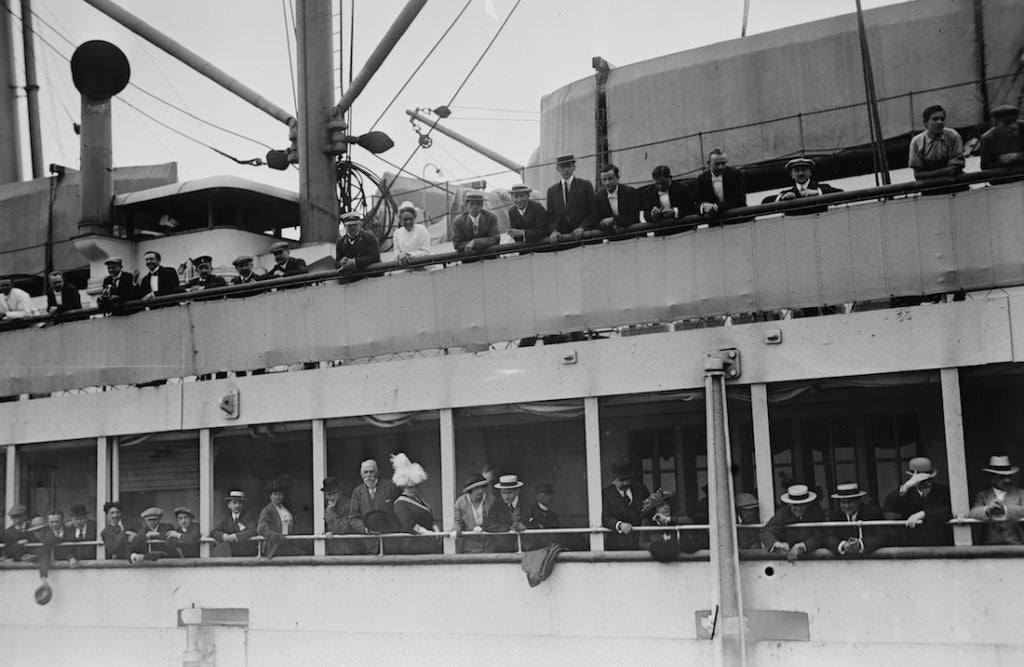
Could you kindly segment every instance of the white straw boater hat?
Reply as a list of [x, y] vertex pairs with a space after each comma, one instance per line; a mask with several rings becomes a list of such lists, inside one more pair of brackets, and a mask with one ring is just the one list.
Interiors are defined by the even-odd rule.
[[1011, 466], [1010, 461], [1008, 456], [990, 456], [988, 466], [982, 470], [992, 474], [1009, 476], [1017, 473], [1020, 469], [1016, 466]]
[[856, 499], [864, 496], [868, 493], [862, 489], [861, 490], [857, 482], [847, 482], [836, 485], [836, 492], [831, 494], [831, 498], [840, 500], [849, 499]]
[[501, 475], [498, 482], [493, 486], [499, 490], [506, 490], [517, 489], [523, 486], [523, 482], [519, 480], [517, 475], [510, 474], [508, 475]]
[[809, 490], [807, 486], [802, 484], [796, 484], [788, 487], [787, 492], [781, 496], [782, 502], [789, 504], [799, 504], [810, 503], [817, 499], [817, 494]]
[[394, 485], [402, 488], [419, 485], [426, 481], [428, 477], [424, 469], [420, 464], [412, 462], [405, 453], [399, 453], [391, 456], [390, 460], [394, 471], [392, 481]]

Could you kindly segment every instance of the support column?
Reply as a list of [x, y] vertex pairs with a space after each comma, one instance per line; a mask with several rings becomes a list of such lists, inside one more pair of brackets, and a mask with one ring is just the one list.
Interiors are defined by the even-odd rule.
[[751, 403], [756, 475], [760, 517], [762, 522], [767, 521], [775, 512], [775, 496], [769, 421], [767, 393], [767, 387], [765, 383], [751, 384]]
[[[6, 464], [5, 487], [5, 495], [4, 502], [9, 511], [14, 505], [18, 504], [18, 482], [17, 468], [18, 462], [16, 448], [14, 444], [10, 444], [5, 447]], [[6, 521], [7, 517], [0, 517], [0, 521]]]
[[[108, 437], [98, 437], [96, 441], [96, 502], [95, 515], [97, 523], [97, 538], [105, 525], [105, 516], [103, 510], [105, 503], [112, 499], [110, 493], [110, 443]], [[102, 560], [106, 559], [105, 548], [102, 544], [97, 547], [97, 559]]]
[[[601, 527], [602, 505], [601, 492], [602, 488], [599, 409], [597, 397], [586, 397], [584, 401], [585, 415], [585, 434], [588, 512], [589, 522], [590, 527]], [[603, 534], [593, 533], [590, 536], [590, 551], [604, 551], [604, 543]]]
[[[947, 368], [940, 371], [940, 375], [946, 447], [947, 465], [952, 514], [956, 516], [966, 515], [970, 508], [970, 499], [968, 485], [963, 428], [962, 408], [958, 368]], [[963, 525], [953, 527], [954, 541], [955, 546], [968, 546], [972, 544], [971, 526]]]
[[[212, 449], [212, 438], [210, 429], [204, 428], [199, 431], [199, 525], [209, 531], [214, 521], [213, 511], [214, 477], [214, 459]], [[210, 558], [211, 544], [207, 542], [200, 542], [200, 558]]]
[[[454, 505], [457, 494], [454, 424], [453, 411], [449, 408], [440, 409], [440, 451], [442, 502], [442, 528], [446, 529], [454, 526]], [[455, 545], [454, 540], [444, 539], [444, 554], [455, 554]]]
[[117, 437], [108, 437], [109, 449], [109, 474], [108, 491], [110, 500], [119, 500], [120, 485], [119, 476], [119, 472], [120, 466], [119, 461], [120, 445]]
[[[327, 477], [326, 440], [326, 428], [324, 419], [313, 419], [312, 424], [312, 468], [314, 525], [313, 534], [318, 535], [325, 534], [325, 499], [321, 481]], [[323, 556], [327, 553], [325, 540], [314, 540], [314, 556]]]

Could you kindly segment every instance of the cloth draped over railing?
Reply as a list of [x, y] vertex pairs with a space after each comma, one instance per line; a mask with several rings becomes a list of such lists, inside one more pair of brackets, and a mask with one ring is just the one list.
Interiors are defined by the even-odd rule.
[[344, 284], [335, 281], [309, 288], [284, 289], [252, 297], [187, 302], [120, 317], [107, 317], [4, 332], [0, 355], [0, 396], [94, 386], [140, 383], [159, 379], [323, 360], [349, 360], [409, 351], [480, 346], [536, 335], [741, 313], [888, 299], [892, 295], [918, 295], [1024, 284], [1024, 181], [973, 190], [952, 196], [916, 197], [837, 206], [822, 214], [772, 217], [662, 236], [649, 236], [447, 266], [438, 271], [394, 273]]

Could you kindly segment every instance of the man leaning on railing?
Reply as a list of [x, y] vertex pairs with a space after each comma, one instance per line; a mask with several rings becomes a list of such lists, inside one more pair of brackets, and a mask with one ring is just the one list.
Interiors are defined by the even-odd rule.
[[1024, 492], [1015, 485], [1015, 476], [1020, 468], [1011, 465], [1008, 456], [990, 456], [988, 466], [982, 470], [990, 475], [991, 488], [978, 492], [969, 514], [971, 518], [988, 522], [982, 527], [982, 544], [1008, 544], [1019, 545], [1024, 544], [1024, 528], [1020, 522], [1024, 515]]

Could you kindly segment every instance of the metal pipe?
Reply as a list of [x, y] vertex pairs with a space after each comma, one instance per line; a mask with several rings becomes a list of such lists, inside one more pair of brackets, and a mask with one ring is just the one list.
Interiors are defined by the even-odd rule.
[[[355, 79], [351, 80], [348, 88], [336, 106], [339, 118], [350, 109], [352, 104], [387, 58], [400, 39], [426, 4], [426, 0], [409, 0], [388, 31], [383, 37]], [[353, 64], [350, 57], [350, 68]]]
[[33, 15], [31, 5], [31, 0], [21, 0], [21, 17], [22, 25], [25, 78], [25, 87], [27, 104], [31, 162], [33, 179], [44, 177], [41, 137], [40, 130], [40, 118], [34, 47]]
[[81, 132], [80, 141], [81, 167], [79, 232], [84, 233], [110, 233], [112, 229], [111, 202], [113, 197], [112, 158], [111, 98], [95, 99], [81, 94]]
[[413, 110], [406, 110], [406, 114], [412, 118], [428, 125], [433, 129], [457, 141], [512, 171], [522, 174], [525, 167], [506, 157], [459, 133], [439, 125], [440, 119], [432, 120]]
[[279, 107], [176, 41], [109, 0], [84, 0], [89, 4], [112, 19], [224, 88], [285, 124], [289, 124], [293, 117], [290, 113]]
[[879, 169], [883, 185], [890, 185], [891, 181], [885, 149], [883, 132], [881, 126], [869, 48], [863, 16], [863, 12], [860, 0], [856, 0], [857, 17], [860, 40], [862, 63], [865, 81], [868, 105]]
[[0, 184], [18, 182], [22, 179], [21, 160], [21, 145], [17, 109], [15, 65], [13, 33], [11, 27], [12, 14], [9, 9], [7, 0], [3, 0], [0, 6]]
[[607, 93], [607, 84], [611, 67], [604, 59], [599, 56], [592, 58], [592, 66], [595, 71], [595, 109], [594, 113], [595, 131], [595, 151], [596, 155], [595, 174], [595, 182], [600, 183], [601, 170], [610, 162], [610, 154], [608, 138]]

